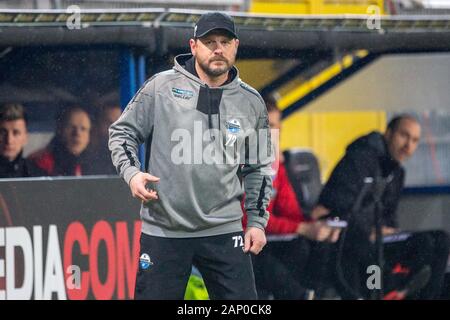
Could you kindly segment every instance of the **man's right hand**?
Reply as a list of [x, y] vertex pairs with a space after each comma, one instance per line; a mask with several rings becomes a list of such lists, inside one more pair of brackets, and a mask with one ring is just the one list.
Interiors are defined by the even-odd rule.
[[143, 172], [139, 172], [131, 178], [129, 185], [131, 190], [132, 196], [141, 200], [145, 202], [158, 199], [157, 191], [150, 189], [146, 189], [146, 185], [151, 182], [159, 182], [160, 178], [151, 175]]
[[321, 205], [316, 205], [318, 206], [314, 207], [311, 213], [311, 217], [313, 220], [317, 220], [329, 214], [330, 212], [330, 210], [325, 207]]
[[297, 230], [297, 233], [311, 240], [316, 241], [322, 242], [324, 241], [333, 242], [333, 243], [337, 241], [340, 233], [340, 229], [334, 228], [328, 226], [325, 221], [315, 221], [313, 222], [304, 222], [300, 224]]
[[[395, 233], [399, 233], [400, 231], [399, 229], [385, 226], [382, 226], [382, 236], [387, 236], [395, 234]], [[371, 235], [370, 233], [369, 239], [371, 242], [375, 242], [376, 240], [376, 233], [375, 228], [372, 228]]]

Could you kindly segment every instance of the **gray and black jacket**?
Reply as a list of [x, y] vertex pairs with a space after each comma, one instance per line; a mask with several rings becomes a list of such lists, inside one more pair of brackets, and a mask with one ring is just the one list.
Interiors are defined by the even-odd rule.
[[242, 211], [240, 203], [244, 190], [246, 194], [244, 206], [248, 215], [248, 225], [264, 229], [269, 215], [266, 209], [270, 198], [273, 154], [271, 147], [267, 112], [263, 101], [257, 91], [240, 80], [237, 69], [233, 67], [227, 82], [219, 88], [210, 88], [196, 75], [191, 54], [176, 56], [174, 69], [156, 74], [145, 83], [132, 99], [121, 116], [110, 128], [109, 147], [112, 153], [113, 163], [127, 184], [140, 170], [138, 151], [140, 143], [146, 143], [145, 171], [160, 178], [159, 182], [148, 187], [157, 191], [159, 198], [141, 206], [142, 232], [154, 236], [183, 238], [209, 236], [242, 231]]

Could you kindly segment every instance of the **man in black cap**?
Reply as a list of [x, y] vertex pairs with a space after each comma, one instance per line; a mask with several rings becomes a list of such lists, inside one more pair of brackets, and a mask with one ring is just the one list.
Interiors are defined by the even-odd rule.
[[[229, 15], [215, 12], [202, 15], [196, 25], [193, 38], [189, 41], [191, 54], [177, 55], [173, 69], [155, 75], [144, 84], [115, 123], [110, 128], [109, 146], [114, 164], [120, 174], [129, 185], [133, 196], [142, 200], [141, 212], [142, 226], [139, 267], [136, 282], [135, 299], [183, 299], [192, 264], [201, 272], [211, 299], [256, 299], [256, 292], [250, 254], [258, 254], [266, 243], [265, 230], [269, 215], [267, 209], [271, 191], [272, 159], [267, 111], [259, 93], [241, 80], [234, 65], [239, 43], [233, 21]], [[141, 172], [137, 153], [139, 146], [144, 141], [147, 147], [145, 172]], [[242, 213], [240, 202], [245, 188], [245, 206], [248, 224], [244, 234], [241, 221]], [[251, 156], [251, 150], [259, 150], [258, 157]], [[241, 155], [242, 150], [249, 150], [245, 157]]]

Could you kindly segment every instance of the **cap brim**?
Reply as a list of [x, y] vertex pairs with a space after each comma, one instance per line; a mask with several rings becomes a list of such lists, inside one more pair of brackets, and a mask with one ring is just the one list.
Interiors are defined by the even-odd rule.
[[213, 27], [215, 28], [211, 28], [199, 35], [196, 35], [195, 38], [200, 38], [205, 36], [209, 33], [215, 30], [222, 30], [229, 34], [230, 35], [234, 38], [238, 38], [236, 34], [231, 30], [226, 28], [221, 28]]

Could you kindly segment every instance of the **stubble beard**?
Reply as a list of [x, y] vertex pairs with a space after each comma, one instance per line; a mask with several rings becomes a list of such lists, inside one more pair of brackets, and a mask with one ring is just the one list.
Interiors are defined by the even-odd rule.
[[[199, 65], [205, 74], [212, 78], [215, 78], [220, 76], [228, 72], [231, 68], [230, 64], [228, 60], [223, 59], [218, 61], [223, 61], [226, 65], [222, 67], [211, 68], [208, 63], [200, 62]], [[214, 60], [209, 63], [212, 63], [218, 60]]]

